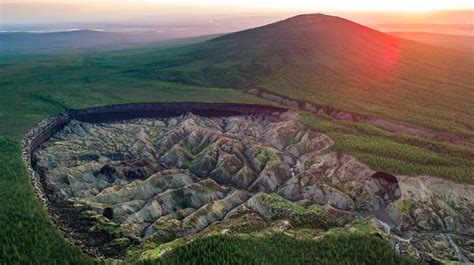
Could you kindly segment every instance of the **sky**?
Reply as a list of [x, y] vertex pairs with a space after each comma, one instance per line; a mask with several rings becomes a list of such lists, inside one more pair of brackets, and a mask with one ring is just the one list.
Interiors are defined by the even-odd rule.
[[123, 19], [131, 19], [139, 17], [158, 15], [189, 14], [231, 14], [235, 15], [250, 14], [265, 14], [278, 12], [301, 13], [326, 12], [381, 11], [401, 11], [415, 13], [449, 9], [454, 10], [473, 9], [474, 1], [470, 0], [329, 0], [204, 0], [195, 1], [187, 0], [73, 0], [0, 0], [0, 23], [25, 23], [65, 21], [101, 21]]
[[[307, 9], [334, 10], [340, 11], [343, 10], [361, 10], [365, 11], [372, 10], [421, 11], [440, 9], [460, 9], [472, 7], [472, 1], [468, 0], [441, 0], [436, 1], [430, 0], [393, 0], [389, 1], [373, 0], [359, 0], [355, 1], [345, 0], [333, 0], [329, 1], [325, 0], [229, 0], [225, 1], [217, 0], [201, 0], [199, 5], [206, 6], [238, 7], [247, 8], [285, 10], [303, 10]], [[173, 4], [190, 5], [198, 1], [180, 0], [142, 0], [151, 3], [160, 3]]]

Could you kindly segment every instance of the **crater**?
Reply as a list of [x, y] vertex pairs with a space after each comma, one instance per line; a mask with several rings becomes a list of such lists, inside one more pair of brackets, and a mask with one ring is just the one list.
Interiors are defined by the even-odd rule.
[[[323, 228], [343, 225], [355, 219], [356, 212], [378, 209], [386, 204], [386, 195], [394, 199], [393, 192], [389, 191], [392, 179], [378, 178], [368, 167], [349, 156], [328, 151], [333, 142], [327, 135], [311, 131], [299, 122], [295, 113], [278, 111], [274, 113], [206, 116], [189, 113], [168, 117], [154, 117], [122, 119], [110, 119], [99, 121], [95, 118], [70, 120], [32, 153], [35, 170], [40, 174], [48, 200], [56, 210], [59, 219], [70, 220], [71, 211], [80, 218], [86, 218], [86, 231], [81, 231], [82, 238], [97, 237], [82, 243], [93, 249], [98, 237], [103, 246], [95, 250], [102, 255], [115, 256], [118, 250], [107, 248], [117, 240], [128, 243], [124, 245], [122, 251], [135, 242], [148, 238], [166, 241], [195, 234], [217, 223], [224, 223], [231, 218], [249, 214], [256, 214], [264, 221], [286, 218], [296, 225], [307, 225]], [[303, 211], [301, 217], [290, 210], [297, 206], [318, 211]], [[77, 228], [64, 224], [71, 227], [71, 234], [78, 234]], [[69, 205], [68, 211], [64, 211], [64, 204]], [[281, 210], [278, 205], [289, 205]]]
[[[471, 227], [472, 193], [461, 191], [468, 188], [451, 183], [451, 189], [439, 189], [439, 181], [431, 177], [416, 178], [398, 177], [386, 172], [375, 172], [352, 156], [332, 151], [333, 141], [327, 136], [309, 129], [299, 122], [298, 114], [286, 110], [266, 106], [182, 103], [178, 104], [137, 104], [113, 106], [67, 112], [42, 122], [28, 134], [24, 143], [24, 154], [37, 194], [47, 208], [56, 226], [65, 232], [68, 238], [80, 245], [84, 251], [94, 256], [120, 258], [131, 246], [141, 246], [143, 242], [165, 243], [177, 239], [185, 241], [217, 231], [254, 231], [260, 229], [312, 228], [318, 230], [349, 225], [360, 218], [370, 216], [378, 217], [378, 222], [367, 221], [379, 234], [397, 246], [408, 244], [408, 248], [401, 250], [407, 253], [435, 253], [430, 244], [422, 243], [426, 234], [439, 236], [442, 231], [467, 231], [462, 227]], [[449, 190], [456, 190], [456, 196], [445, 195]], [[454, 216], [452, 208], [461, 209]], [[392, 232], [407, 234], [400, 237]]]

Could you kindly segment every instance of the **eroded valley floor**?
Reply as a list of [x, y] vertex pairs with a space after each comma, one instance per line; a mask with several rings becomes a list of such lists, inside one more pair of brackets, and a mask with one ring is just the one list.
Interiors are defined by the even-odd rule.
[[325, 135], [309, 130], [299, 123], [296, 114], [290, 112], [273, 116], [238, 116], [218, 118], [201, 117], [191, 114], [166, 119], [141, 119], [112, 123], [95, 124], [72, 121], [34, 153], [35, 168], [43, 176], [48, 197], [57, 210], [56, 216], [82, 244], [85, 249], [94, 249], [101, 255], [118, 257], [132, 245], [136, 247], [145, 241], [159, 244], [176, 240], [184, 241], [195, 236], [212, 232], [287, 231], [302, 227], [325, 230], [336, 227], [350, 227], [363, 221], [371, 231], [386, 239], [401, 253], [425, 260], [473, 262], [474, 258], [474, 198], [472, 185], [458, 184], [436, 178], [395, 176], [374, 171], [351, 156], [331, 151], [332, 140]]

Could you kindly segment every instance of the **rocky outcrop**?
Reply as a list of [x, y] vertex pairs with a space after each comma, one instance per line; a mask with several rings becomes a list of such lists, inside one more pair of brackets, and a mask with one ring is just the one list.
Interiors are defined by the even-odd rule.
[[245, 206], [261, 215], [265, 220], [270, 221], [284, 219], [289, 219], [294, 226], [308, 226], [318, 228], [327, 228], [344, 226], [355, 218], [352, 213], [347, 211], [339, 210], [327, 204], [322, 206], [313, 203], [309, 201], [303, 200], [297, 202], [293, 202], [275, 194], [259, 193], [250, 199]]
[[471, 243], [474, 238], [474, 189], [472, 185], [456, 183], [442, 179], [425, 176], [413, 177], [397, 176], [400, 189], [400, 199], [386, 209], [385, 218], [400, 218], [399, 226], [392, 226], [380, 219], [372, 221], [372, 226], [379, 230], [380, 234], [392, 244], [396, 250], [403, 254], [416, 257], [430, 264], [441, 264], [455, 262], [462, 264], [471, 264], [474, 260], [473, 254], [474, 249]]

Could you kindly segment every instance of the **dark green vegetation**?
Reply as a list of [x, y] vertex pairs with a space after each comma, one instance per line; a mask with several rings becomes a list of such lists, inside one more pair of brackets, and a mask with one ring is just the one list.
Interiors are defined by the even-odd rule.
[[[227, 89], [208, 89], [156, 81], [135, 79], [124, 77], [122, 73], [127, 66], [149, 57], [159, 48], [144, 49], [98, 54], [93, 53], [79, 54], [41, 54], [10, 56], [5, 56], [0, 59], [0, 184], [0, 264], [70, 264], [93, 263], [93, 260], [83, 255], [78, 248], [72, 246], [54, 229], [41, 205], [36, 199], [21, 157], [21, 139], [28, 129], [41, 120], [53, 114], [61, 112], [68, 108], [81, 108], [114, 103], [135, 102], [170, 101], [237, 102], [258, 103], [263, 101], [238, 91]], [[124, 55], [129, 61], [121, 60]], [[137, 61], [130, 61], [133, 57]]]
[[204, 88], [167, 82], [127, 77], [125, 73], [128, 68], [143, 61], [158, 58], [155, 54], [168, 46], [163, 47], [145, 48], [133, 50], [66, 54], [58, 53], [9, 56], [0, 57], [0, 85], [2, 96], [0, 100], [0, 119], [2, 123], [0, 133], [12, 136], [21, 136], [36, 123], [50, 115], [61, 112], [67, 108], [81, 108], [108, 104], [138, 102], [192, 101], [213, 102], [235, 102], [260, 103], [265, 102], [236, 90], [216, 88]]
[[214, 236], [198, 239], [186, 245], [182, 245], [171, 251], [166, 253], [160, 258], [154, 261], [142, 263], [145, 264], [412, 264], [414, 263], [399, 256], [381, 239], [374, 237], [343, 234], [339, 235], [327, 236], [322, 240], [316, 242], [312, 240], [300, 240], [281, 234], [252, 237], [250, 236]]
[[93, 260], [81, 254], [79, 249], [67, 243], [63, 238], [60, 233], [51, 226], [49, 219], [42, 207], [37, 201], [33, 192], [21, 158], [21, 151], [18, 142], [8, 137], [0, 136], [0, 192], [1, 196], [0, 205], [0, 264], [93, 264]]
[[301, 119], [304, 124], [316, 131], [325, 133], [331, 137], [335, 142], [334, 149], [342, 152], [351, 154], [371, 167], [376, 170], [391, 172], [395, 174], [422, 175], [422, 174], [443, 177], [470, 183], [474, 183], [474, 148], [429, 140], [424, 139], [404, 134], [388, 132], [370, 125], [343, 121], [335, 121], [329, 117], [317, 116], [310, 114], [304, 114]]
[[[245, 89], [256, 86], [296, 99], [309, 100], [316, 103], [383, 117], [439, 132], [447, 132], [473, 138], [474, 94], [472, 77], [473, 65], [472, 59], [464, 53], [399, 40], [341, 19], [326, 21], [326, 17], [316, 17], [321, 20], [305, 24], [305, 16], [256, 30], [233, 34], [190, 46], [153, 47], [120, 51], [93, 51], [78, 53], [30, 54], [0, 57], [0, 264], [57, 264], [93, 262], [64, 240], [53, 228], [40, 204], [35, 200], [28, 177], [21, 160], [20, 140], [23, 134], [36, 123], [50, 115], [69, 109], [128, 102], [187, 101], [269, 103], [231, 88]], [[368, 125], [333, 120], [327, 117], [304, 114], [302, 121], [315, 130], [326, 133], [336, 141], [335, 149], [352, 154], [375, 169], [401, 174], [429, 174], [474, 183], [474, 148], [426, 140], [401, 134], [390, 133]], [[342, 246], [359, 248], [361, 252], [369, 246], [380, 246], [367, 253], [369, 260], [365, 260], [365, 254], [358, 257], [370, 264], [385, 256], [387, 262], [399, 260], [378, 240], [347, 237], [328, 239], [327, 243], [312, 244], [282, 237], [249, 239], [218, 237], [203, 240], [211, 245], [221, 240], [225, 241], [230, 253], [236, 253], [236, 260], [246, 258], [256, 262], [272, 261], [272, 254], [299, 248], [288, 248], [286, 243], [300, 244], [302, 249], [315, 249], [333, 251], [329, 243], [339, 242]], [[201, 251], [200, 244], [195, 243], [176, 250], [184, 255]], [[360, 252], [341, 253], [341, 264]], [[254, 245], [269, 256], [252, 253]], [[306, 259], [302, 252], [295, 253], [295, 258]], [[170, 254], [164, 259], [177, 262]], [[321, 262], [332, 257], [320, 256]], [[213, 254], [208, 253], [202, 257], [211, 258]], [[278, 243], [273, 247], [269, 242]]]

